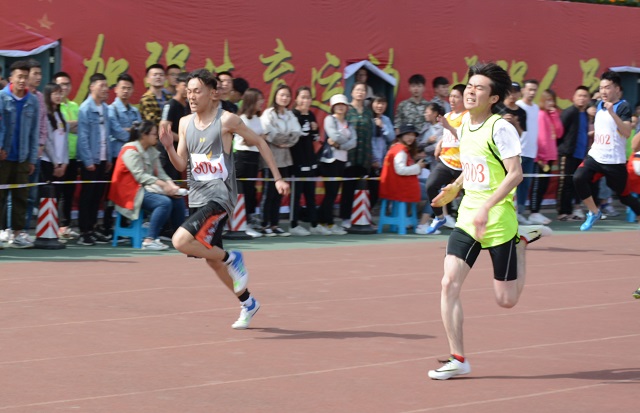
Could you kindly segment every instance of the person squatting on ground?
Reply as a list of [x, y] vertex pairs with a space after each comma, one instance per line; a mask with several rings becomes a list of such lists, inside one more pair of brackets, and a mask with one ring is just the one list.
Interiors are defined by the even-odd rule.
[[180, 188], [174, 183], [162, 167], [160, 159], [160, 153], [156, 147], [158, 140], [158, 127], [152, 122], [146, 120], [140, 123], [135, 123], [131, 126], [129, 142], [124, 145], [117, 158], [115, 164], [112, 183], [109, 193], [109, 199], [114, 202], [117, 212], [131, 220], [137, 220], [141, 215], [142, 210], [150, 213], [149, 224], [146, 236], [142, 244], [142, 250], [167, 250], [169, 246], [162, 243], [159, 237], [161, 231], [167, 220], [171, 217], [172, 228], [178, 228], [185, 220], [185, 203], [179, 192]]
[[247, 287], [248, 275], [241, 251], [224, 251], [222, 241], [222, 232], [229, 215], [233, 214], [237, 196], [232, 138], [234, 133], [243, 136], [248, 146], [256, 146], [273, 175], [276, 189], [281, 195], [289, 194], [289, 186], [281, 176], [273, 156], [266, 142], [247, 127], [238, 116], [222, 110], [216, 91], [217, 79], [205, 68], [190, 73], [187, 84], [187, 92], [192, 114], [180, 119], [178, 150], [174, 150], [171, 130], [165, 127], [161, 130], [160, 139], [177, 171], [184, 171], [188, 166], [191, 171], [189, 182], [189, 205], [193, 212], [173, 236], [172, 241], [175, 248], [189, 256], [204, 258], [225, 286], [237, 296], [241, 303], [241, 311], [238, 319], [231, 327], [235, 329], [246, 329], [260, 307], [259, 301], [252, 297]]
[[492, 114], [492, 107], [503, 99], [511, 83], [508, 73], [493, 62], [472, 66], [468, 72], [469, 80], [464, 93], [465, 108], [469, 110], [470, 118], [460, 129], [460, 156], [463, 172], [455, 182], [446, 186], [433, 201], [434, 205], [441, 206], [454, 199], [464, 186], [465, 193], [459, 209], [456, 227], [450, 235], [446, 251], [441, 297], [441, 313], [449, 344], [451, 356], [440, 368], [429, 371], [428, 376], [433, 379], [443, 380], [470, 373], [471, 369], [463, 345], [463, 313], [460, 295], [463, 283], [482, 249], [488, 249], [493, 263], [495, 299], [501, 307], [510, 308], [516, 305], [525, 284], [525, 249], [527, 244], [551, 232], [548, 228], [540, 226], [524, 227], [519, 228], [513, 198], [516, 186], [522, 181], [522, 171], [519, 154], [521, 150], [518, 133], [514, 126], [496, 114]]
[[629, 193], [626, 188], [628, 174], [626, 164], [626, 140], [631, 136], [631, 109], [628, 103], [621, 99], [622, 93], [620, 76], [616, 72], [607, 71], [602, 74], [599, 88], [601, 99], [596, 106], [596, 113], [594, 123], [594, 140], [585, 160], [577, 169], [574, 178], [575, 189], [580, 198], [589, 210], [584, 223], [580, 226], [580, 230], [585, 231], [590, 230], [596, 221], [602, 217], [602, 211], [597, 207], [591, 192], [591, 185], [603, 177], [607, 179], [607, 186], [619, 195], [621, 203], [630, 207], [636, 215], [640, 215], [640, 201]]

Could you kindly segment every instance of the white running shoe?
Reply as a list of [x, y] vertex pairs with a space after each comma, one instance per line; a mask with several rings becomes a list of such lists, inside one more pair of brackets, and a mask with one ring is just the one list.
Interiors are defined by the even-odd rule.
[[324, 226], [322, 225], [318, 225], [315, 227], [311, 227], [309, 231], [310, 231], [311, 234], [316, 235], [321, 235], [326, 236], [331, 235], [331, 231]]
[[234, 292], [237, 293], [245, 290], [248, 280], [249, 276], [245, 266], [242, 253], [239, 251], [229, 251], [229, 254], [233, 256], [232, 262], [227, 264], [228, 271], [232, 279], [233, 283]]
[[149, 241], [147, 240], [143, 241], [141, 249], [146, 250], [161, 251], [169, 249], [168, 245], [162, 243], [160, 239], [156, 239], [154, 240]]
[[451, 229], [455, 229], [456, 223], [456, 219], [449, 215], [445, 215], [445, 222], [444, 226]]
[[269, 227], [265, 227], [267, 228], [262, 229], [262, 234], [266, 237], [274, 237], [278, 235]]
[[431, 379], [438, 380], [446, 380], [456, 376], [469, 374], [471, 370], [469, 362], [465, 358], [465, 362], [461, 362], [457, 360], [453, 357], [451, 357], [445, 361], [441, 361], [444, 365], [435, 370], [431, 370], [427, 373]]
[[341, 226], [345, 229], [347, 229], [351, 228], [352, 224], [350, 219], [346, 219], [341, 222]]
[[248, 227], [247, 228], [245, 231], [245, 233], [253, 238], [259, 238], [263, 236], [263, 234], [259, 232], [252, 228]]
[[521, 214], [517, 214], [517, 219], [519, 224], [526, 225], [530, 225], [531, 223], [525, 216]]
[[330, 227], [330, 231], [332, 235], [346, 235], [347, 233], [347, 232], [342, 226], [338, 225], [333, 225]]
[[584, 220], [586, 217], [585, 213], [583, 212], [581, 208], [577, 207], [575, 208], [574, 209], [572, 215], [577, 217], [581, 219], [582, 220]]
[[548, 225], [552, 221], [541, 213], [531, 213], [528, 219], [531, 224], [538, 225]]
[[292, 227], [289, 231], [291, 235], [296, 236], [307, 236], [311, 235], [311, 232], [299, 225], [298, 226]]
[[22, 232], [15, 236], [14, 239], [10, 242], [9, 246], [12, 248], [22, 249], [33, 248], [34, 246], [33, 242], [30, 238], [26, 232]]
[[251, 302], [249, 305], [241, 304], [241, 310], [240, 315], [237, 321], [232, 324], [232, 329], [246, 329], [248, 328], [253, 317], [257, 312], [260, 308], [260, 304], [255, 298], [251, 297]]
[[518, 233], [521, 239], [525, 241], [528, 245], [529, 244], [543, 237], [547, 237], [552, 235], [553, 231], [549, 227], [541, 225], [529, 225], [531, 226], [520, 225], [518, 228]]
[[59, 235], [59, 239], [66, 240], [74, 240], [79, 238], [80, 234], [79, 234], [71, 229], [71, 227], [67, 227], [64, 229], [60, 229]]

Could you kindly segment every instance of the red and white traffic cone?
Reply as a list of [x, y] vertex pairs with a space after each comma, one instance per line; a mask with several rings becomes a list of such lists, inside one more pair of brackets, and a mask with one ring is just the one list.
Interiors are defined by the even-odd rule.
[[240, 190], [240, 186], [238, 186], [239, 192], [237, 196], [237, 201], [232, 216], [230, 216], [227, 222], [228, 231], [224, 234], [222, 238], [236, 240], [248, 240], [253, 238], [245, 232], [247, 228], [246, 221], [247, 223], [246, 214], [245, 199], [244, 195]]
[[34, 248], [45, 249], [61, 249], [66, 248], [65, 244], [59, 241], [58, 236], [59, 230], [57, 202], [53, 185], [45, 185], [40, 188], [41, 194], [40, 205], [38, 211], [38, 219], [36, 229], [36, 239], [34, 243]]
[[358, 189], [355, 191], [351, 217], [351, 227], [347, 229], [347, 232], [351, 234], [372, 234], [376, 233], [376, 229], [372, 225], [370, 206], [369, 192], [367, 188], [366, 180], [364, 178], [358, 182]]

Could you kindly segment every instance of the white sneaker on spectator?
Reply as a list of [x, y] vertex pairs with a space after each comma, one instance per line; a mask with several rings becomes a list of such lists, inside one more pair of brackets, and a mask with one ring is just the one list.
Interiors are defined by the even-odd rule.
[[445, 215], [445, 222], [444, 226], [451, 229], [455, 229], [456, 223], [456, 219], [449, 215]]
[[581, 219], [582, 220], [586, 219], [586, 217], [584, 213], [580, 207], [575, 207], [577, 208], [574, 208], [572, 215], [577, 217]]
[[528, 219], [531, 224], [538, 225], [546, 225], [552, 222], [551, 221], [551, 220], [542, 214], [540, 213], [531, 213]]
[[7, 229], [5, 230], [0, 230], [0, 243], [4, 243], [7, 244], [11, 241], [12, 237], [12, 231], [11, 229]]
[[22, 232], [15, 236], [14, 239], [10, 242], [9, 246], [13, 248], [24, 249], [29, 248], [33, 248], [34, 245], [30, 238], [26, 232]]
[[142, 249], [145, 250], [149, 250], [160, 251], [169, 249], [168, 245], [162, 243], [160, 239], [150, 240], [145, 239], [142, 244]]
[[288, 237], [291, 236], [291, 233], [286, 231], [279, 227], [275, 227], [277, 228], [272, 229], [274, 233], [278, 236], [284, 237]]
[[311, 232], [299, 225], [298, 226], [292, 227], [289, 232], [294, 236], [307, 236], [311, 235]]
[[521, 214], [517, 214], [517, 219], [519, 224], [526, 225], [530, 225], [531, 223], [528, 219]]
[[318, 225], [315, 227], [311, 227], [309, 231], [313, 235], [322, 235], [324, 236], [331, 235], [331, 231], [322, 225]]
[[253, 238], [259, 238], [263, 236], [264, 235], [250, 227], [246, 227], [248, 228], [245, 231], [245, 233]]
[[342, 226], [338, 225], [332, 225], [329, 229], [332, 235], [346, 235], [347, 233], [347, 232]]
[[59, 238], [63, 240], [71, 240], [78, 239], [80, 235], [76, 232], [71, 229], [71, 227], [67, 227], [63, 229], [61, 227], [59, 234]]
[[269, 227], [262, 229], [262, 234], [266, 237], [274, 237], [278, 235]]
[[341, 222], [341, 226], [345, 229], [347, 229], [351, 228], [352, 224], [350, 219], [346, 219]]

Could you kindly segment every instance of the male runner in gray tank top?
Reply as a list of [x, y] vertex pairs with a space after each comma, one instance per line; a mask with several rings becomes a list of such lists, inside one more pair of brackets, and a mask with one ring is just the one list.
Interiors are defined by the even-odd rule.
[[222, 109], [216, 93], [218, 81], [207, 69], [200, 69], [189, 74], [187, 86], [187, 95], [192, 114], [181, 118], [179, 126], [179, 140], [177, 150], [173, 146], [173, 137], [170, 128], [161, 125], [160, 139], [174, 167], [179, 171], [190, 170], [189, 187], [189, 205], [191, 212], [189, 217], [173, 236], [172, 241], [175, 248], [188, 256], [204, 258], [220, 279], [237, 296], [241, 303], [240, 317], [231, 327], [235, 329], [246, 329], [261, 305], [247, 290], [248, 274], [240, 251], [224, 251], [222, 243], [222, 232], [229, 215], [233, 214], [237, 195], [232, 140], [234, 133], [242, 136], [249, 146], [257, 146], [263, 158], [273, 174], [278, 192], [285, 195], [289, 193], [289, 185], [282, 178], [267, 143], [244, 124], [238, 116]]

